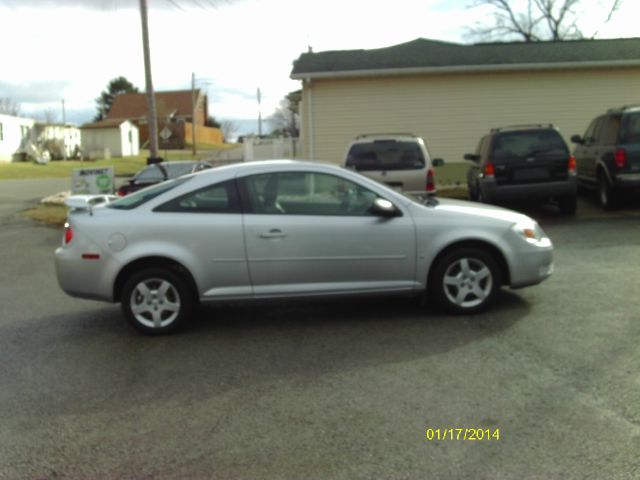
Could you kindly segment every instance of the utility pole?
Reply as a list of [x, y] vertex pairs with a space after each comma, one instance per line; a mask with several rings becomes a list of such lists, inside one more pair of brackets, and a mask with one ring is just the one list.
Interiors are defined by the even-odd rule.
[[147, 11], [147, 0], [140, 0], [140, 10], [142, 26], [144, 60], [145, 74], [146, 91], [148, 111], [147, 114], [149, 130], [150, 148], [150, 156], [147, 160], [147, 164], [158, 163], [163, 160], [158, 155], [159, 144], [158, 146], [158, 130], [157, 113], [151, 73], [150, 51], [149, 47]]
[[197, 152], [196, 143], [196, 101], [195, 78], [195, 74], [196, 73], [192, 72], [192, 154], [195, 158]]
[[67, 137], [66, 118], [65, 105], [65, 101], [63, 98], [61, 101], [62, 108], [62, 112], [63, 144], [62, 148], [63, 152], [63, 160], [67, 161]]
[[260, 138], [262, 135], [262, 125], [261, 104], [261, 92], [259, 86], [257, 89], [258, 115], [258, 134]]

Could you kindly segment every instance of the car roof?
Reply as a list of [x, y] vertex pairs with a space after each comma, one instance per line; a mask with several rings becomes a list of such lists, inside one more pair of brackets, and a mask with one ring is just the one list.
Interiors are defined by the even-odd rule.
[[494, 128], [490, 129], [490, 133], [497, 133], [515, 131], [545, 130], [551, 129], [556, 130], [558, 129], [554, 125], [549, 123], [550, 124], [530, 124], [512, 125]]
[[608, 109], [606, 113], [608, 114], [612, 114], [635, 113], [640, 111], [640, 105], [628, 105], [620, 107]]

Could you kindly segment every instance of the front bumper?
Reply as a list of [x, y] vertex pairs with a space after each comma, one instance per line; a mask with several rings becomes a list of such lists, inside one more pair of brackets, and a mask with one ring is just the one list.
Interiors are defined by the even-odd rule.
[[553, 247], [549, 241], [549, 246], [539, 247], [532, 247], [532, 249], [522, 250], [515, 253], [511, 262], [510, 275], [510, 282], [509, 286], [512, 288], [520, 288], [540, 283], [551, 275], [554, 271], [553, 254]]

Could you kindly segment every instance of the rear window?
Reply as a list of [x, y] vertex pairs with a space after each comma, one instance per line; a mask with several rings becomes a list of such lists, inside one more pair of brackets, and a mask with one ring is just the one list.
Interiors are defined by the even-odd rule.
[[629, 114], [623, 116], [622, 124], [620, 131], [620, 143], [625, 144], [636, 144], [640, 143], [640, 112]]
[[412, 142], [408, 142], [388, 140], [379, 140], [368, 143], [362, 143], [354, 144], [350, 149], [347, 156], [346, 166], [359, 171], [390, 170], [406, 170], [423, 169], [425, 166], [425, 159], [419, 144]]
[[167, 179], [175, 178], [190, 173], [194, 170], [196, 163], [192, 162], [166, 164], [164, 163], [151, 165], [142, 171], [136, 176], [136, 180], [143, 182], [161, 181], [165, 179], [165, 171]]
[[533, 130], [529, 131], [517, 131], [500, 133], [494, 137], [492, 144], [492, 152], [491, 156], [492, 160], [502, 160], [506, 161], [511, 158], [518, 158], [545, 155], [546, 154], [568, 154], [568, 147], [560, 135], [556, 130]]
[[169, 180], [153, 186], [145, 188], [121, 198], [107, 205], [108, 208], [127, 210], [133, 209], [166, 192], [178, 186], [192, 178], [193, 177], [182, 177], [174, 180]]

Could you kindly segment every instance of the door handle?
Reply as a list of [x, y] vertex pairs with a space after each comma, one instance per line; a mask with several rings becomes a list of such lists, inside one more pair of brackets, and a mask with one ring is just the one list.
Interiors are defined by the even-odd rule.
[[259, 236], [260, 238], [267, 239], [283, 238], [287, 236], [286, 233], [283, 232], [279, 229], [271, 229], [270, 231], [261, 233]]

